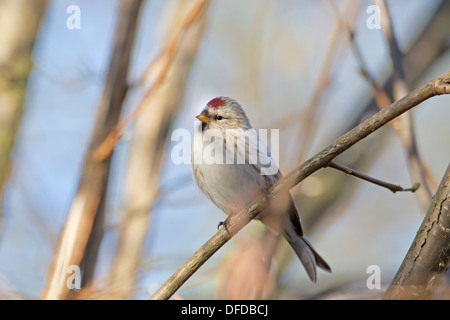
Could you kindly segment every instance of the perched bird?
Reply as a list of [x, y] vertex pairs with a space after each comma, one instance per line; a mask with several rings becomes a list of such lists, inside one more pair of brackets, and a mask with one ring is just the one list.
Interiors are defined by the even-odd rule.
[[[201, 122], [201, 135], [195, 135], [192, 147], [192, 165], [194, 177], [199, 187], [207, 197], [228, 215], [233, 215], [245, 208], [254, 200], [274, 184], [282, 176], [278, 168], [271, 174], [262, 174], [263, 170], [272, 159], [267, 147], [256, 131], [252, 127], [241, 105], [229, 97], [218, 97], [211, 100], [197, 117]], [[285, 205], [270, 205], [259, 214], [257, 219], [261, 220], [268, 228], [284, 236], [302, 263], [308, 275], [314, 283], [317, 279], [316, 265], [326, 271], [331, 272], [329, 265], [324, 260], [314, 249], [309, 241], [303, 233], [298, 213], [292, 198], [290, 194], [285, 197]], [[208, 148], [218, 154], [218, 160], [222, 154], [224, 161], [204, 161], [205, 151]], [[210, 131], [214, 131], [214, 139], [205, 139], [204, 135]], [[257, 152], [256, 157], [259, 161], [251, 161], [251, 150]], [[228, 156], [234, 160], [232, 164], [224, 159]], [[257, 133], [253, 136], [245, 134], [251, 130]], [[218, 225], [224, 224], [226, 228], [226, 222]]]

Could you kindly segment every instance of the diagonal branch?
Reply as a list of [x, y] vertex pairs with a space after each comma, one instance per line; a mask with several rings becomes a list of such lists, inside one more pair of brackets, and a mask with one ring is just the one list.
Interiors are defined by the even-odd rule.
[[197, 0], [192, 6], [169, 41], [165, 49], [161, 54], [147, 70], [144, 76], [142, 77], [141, 82], [145, 82], [154, 74], [154, 79], [151, 87], [147, 90], [138, 106], [124, 117], [110, 132], [106, 138], [102, 141], [92, 155], [96, 161], [102, 161], [111, 155], [116, 145], [123, 136], [128, 128], [136, 121], [163, 84], [166, 78], [169, 69], [173, 61], [182, 41], [190, 27], [198, 21], [209, 5], [209, 1], [205, 0]]
[[267, 207], [269, 200], [275, 197], [278, 193], [283, 194], [313, 173], [326, 166], [336, 157], [367, 136], [380, 128], [393, 119], [397, 117], [433, 96], [450, 93], [450, 71], [444, 75], [434, 80], [413, 91], [403, 98], [380, 111], [337, 139], [331, 144], [285, 176], [272, 186], [267, 192], [256, 199], [244, 210], [228, 218], [228, 232], [222, 228], [213, 236], [198, 250], [149, 298], [155, 300], [162, 299], [169, 299], [204, 263], [251, 220]]
[[352, 175], [361, 179], [372, 183], [377, 185], [388, 189], [394, 193], [399, 192], [415, 192], [419, 187], [418, 183], [414, 184], [411, 188], [404, 188], [398, 185], [396, 185], [377, 179], [362, 173], [356, 171], [343, 165], [337, 163], [331, 160], [328, 167], [333, 168], [343, 172], [349, 175]]
[[[152, 208], [160, 196], [159, 178], [165, 152], [166, 142], [176, 114], [178, 114], [185, 92], [191, 70], [196, 60], [197, 52], [203, 38], [207, 17], [207, 10], [186, 30], [185, 38], [179, 45], [178, 53], [174, 56], [171, 67], [167, 70], [167, 79], [164, 85], [155, 94], [150, 106], [146, 107], [142, 115], [137, 121], [133, 131], [133, 137], [130, 143], [130, 149], [124, 179], [123, 220], [120, 225], [117, 252], [113, 262], [111, 276], [109, 280], [109, 287], [113, 289], [112, 293], [113, 299], [125, 299], [131, 297], [142, 259], [142, 254], [152, 216]], [[174, 26], [178, 25], [191, 1], [177, 3], [171, 21]]]
[[[122, 0], [120, 4], [108, 74], [104, 87], [102, 97], [99, 104], [96, 121], [91, 137], [90, 144], [83, 164], [82, 171], [78, 187], [67, 216], [67, 220], [62, 231], [45, 287], [41, 297], [45, 299], [65, 299], [70, 291], [67, 282], [67, 268], [72, 265], [81, 267], [81, 263], [84, 257], [84, 271], [88, 270], [87, 275], [92, 274], [90, 266], [95, 265], [95, 259], [90, 259], [97, 256], [96, 252], [100, 242], [102, 234], [105, 195], [107, 191], [109, 172], [111, 164], [111, 155], [102, 161], [94, 161], [92, 154], [98, 145], [111, 130], [118, 121], [128, 89], [127, 78], [134, 40], [138, 30], [138, 21], [140, 9], [143, 1], [139, 0], [132, 1]], [[86, 279], [85, 271], [82, 277]]]
[[[356, 4], [352, 1], [347, 1], [343, 3], [344, 11], [349, 12], [349, 21], [344, 22], [339, 19], [335, 18], [332, 32], [326, 54], [323, 62], [318, 80], [316, 84], [311, 98], [300, 121], [298, 137], [299, 145], [298, 149], [300, 150], [297, 160], [297, 166], [305, 159], [313, 140], [315, 122], [320, 106], [320, 102], [327, 89], [330, 85], [332, 76], [333, 63], [346, 47], [348, 42], [342, 35], [342, 30], [347, 24], [352, 25], [356, 21], [359, 4]], [[330, 11], [334, 10], [339, 11], [334, 2], [330, 1], [323, 1], [327, 9], [331, 7]], [[339, 45], [343, 42], [343, 48], [339, 50]]]
[[[417, 181], [421, 187], [417, 190], [416, 195], [418, 201], [424, 213], [430, 204], [432, 192], [428, 184], [426, 171], [424, 162], [421, 158], [418, 148], [414, 125], [413, 113], [408, 113], [398, 118], [400, 126], [394, 127], [400, 138], [403, 147], [406, 153], [408, 167], [410, 176], [413, 181]], [[396, 38], [392, 21], [388, 6], [385, 0], [374, 0], [375, 4], [381, 8], [382, 29], [390, 49], [390, 53], [394, 71], [393, 84], [392, 84], [394, 100], [397, 100], [406, 95], [411, 89], [405, 74], [403, 54], [400, 49]]]

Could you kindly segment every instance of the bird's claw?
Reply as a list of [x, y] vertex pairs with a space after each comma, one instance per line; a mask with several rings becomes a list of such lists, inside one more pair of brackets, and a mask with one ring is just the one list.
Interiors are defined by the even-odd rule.
[[217, 227], [218, 231], [222, 225], [223, 227], [227, 233], [229, 232], [228, 227], [229, 226], [228, 219], [224, 219], [226, 220], [219, 222], [218, 226]]

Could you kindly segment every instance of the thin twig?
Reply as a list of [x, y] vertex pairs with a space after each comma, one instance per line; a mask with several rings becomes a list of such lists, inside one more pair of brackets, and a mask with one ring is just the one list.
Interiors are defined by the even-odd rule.
[[[320, 101], [330, 84], [332, 69], [332, 65], [339, 53], [337, 49], [342, 37], [342, 30], [343, 26], [342, 22], [337, 19], [335, 19], [332, 32], [324, 60], [322, 64], [321, 71], [311, 99], [308, 104], [304, 113], [301, 118], [301, 123], [299, 127], [298, 140], [300, 144], [299, 147], [300, 152], [297, 158], [297, 166], [305, 159], [305, 155], [307, 154], [312, 143], [314, 131], [315, 120], [319, 110], [320, 105]], [[354, 12], [357, 12], [358, 6], [351, 1], [347, 1], [345, 4], [346, 8], [351, 7]], [[328, 8], [330, 4], [333, 6], [335, 5], [329, 1], [324, 1], [325, 6]], [[356, 14], [353, 14], [353, 20], [356, 20]]]
[[123, 136], [126, 130], [135, 122], [142, 112], [150, 103], [158, 88], [162, 85], [176, 53], [186, 33], [190, 26], [197, 22], [209, 3], [209, 0], [197, 0], [187, 14], [177, 30], [172, 37], [165, 49], [150, 67], [142, 78], [141, 82], [146, 81], [153, 73], [155, 66], [159, 68], [152, 85], [147, 91], [143, 97], [139, 105], [121, 120], [93, 153], [94, 160], [101, 161], [107, 158], [112, 152], [118, 142]]
[[[409, 113], [398, 118], [400, 125], [396, 129], [406, 153], [409, 172], [412, 180], [420, 183], [421, 187], [415, 195], [423, 211], [426, 212], [431, 202], [432, 192], [428, 184], [424, 162], [421, 158], [418, 148], [414, 125], [413, 114]], [[396, 38], [392, 21], [388, 6], [385, 0], [374, 0], [374, 3], [381, 8], [381, 12], [382, 30], [388, 43], [394, 71], [393, 86], [393, 90], [394, 100], [398, 100], [410, 92], [410, 86], [406, 78], [403, 59], [403, 54], [400, 49]]]
[[[344, 31], [346, 31], [350, 41], [351, 48], [359, 68], [359, 72], [372, 88], [374, 92], [374, 98], [379, 109], [383, 109], [388, 106], [393, 102], [385, 90], [378, 82], [370, 71], [362, 55], [360, 48], [356, 42], [354, 29], [343, 19], [340, 13], [335, 5], [331, 5], [331, 8], [334, 9], [334, 16], [340, 21], [343, 26]], [[390, 123], [395, 130], [398, 126], [399, 128], [398, 120], [399, 119], [395, 119]], [[334, 4], [331, 0], [329, 4]]]
[[[426, 176], [426, 165], [419, 155], [414, 130], [412, 115], [408, 113], [400, 117], [393, 120], [390, 124], [394, 130], [399, 136], [402, 144], [407, 153], [409, 172], [413, 181], [419, 181], [418, 185], [422, 186], [418, 191], [416, 196], [423, 210], [425, 211], [431, 198], [431, 193]], [[374, 0], [377, 5], [381, 6], [383, 17], [383, 30], [388, 41], [394, 66], [394, 100], [397, 100], [404, 96], [410, 91], [403, 68], [403, 55], [399, 49], [392, 26], [392, 22], [384, 0]], [[351, 27], [347, 25], [346, 29], [351, 40], [352, 49], [362, 75], [372, 87], [374, 91], [375, 100], [380, 110], [391, 104], [391, 99], [385, 90], [378, 83], [370, 72], [355, 41], [354, 33]], [[337, 17], [340, 17], [339, 12], [335, 9]], [[341, 19], [343, 24], [346, 23]]]
[[380, 111], [337, 139], [331, 144], [285, 176], [276, 183], [264, 194], [255, 199], [247, 208], [228, 218], [228, 232], [222, 228], [214, 235], [181, 266], [150, 298], [154, 300], [163, 299], [168, 299], [216, 252], [251, 220], [255, 218], [258, 214], [268, 206], [268, 202], [279, 193], [282, 194], [288, 191], [307, 177], [318, 170], [327, 166], [332, 160], [355, 144], [383, 126], [388, 122], [433, 96], [450, 93], [450, 71], [444, 75], [426, 84], [410, 93], [406, 96]]
[[394, 193], [399, 192], [415, 192], [419, 187], [418, 183], [414, 184], [411, 188], [402, 188], [401, 186], [392, 184], [372, 177], [356, 171], [343, 165], [337, 163], [333, 161], [331, 161], [328, 166], [332, 168], [336, 169], [345, 173], [359, 178], [372, 183], [388, 189]]
[[[109, 279], [109, 287], [116, 289], [110, 298], [119, 299], [128, 299], [134, 292], [136, 279], [139, 273], [143, 249], [153, 215], [153, 208], [161, 194], [158, 184], [166, 146], [165, 142], [170, 136], [170, 129], [173, 125], [174, 115], [178, 114], [185, 92], [192, 66], [196, 62], [197, 53], [203, 37], [207, 15], [206, 10], [196, 25], [192, 25], [185, 38], [180, 45], [179, 52], [174, 58], [165, 83], [158, 91], [152, 101], [152, 107], [145, 110], [142, 116], [137, 120], [133, 130], [133, 137], [130, 143], [130, 149], [123, 181], [124, 194], [123, 205], [123, 219], [118, 234], [117, 250]], [[177, 5], [171, 20], [173, 25], [177, 27], [189, 6], [190, 2], [180, 1]]]

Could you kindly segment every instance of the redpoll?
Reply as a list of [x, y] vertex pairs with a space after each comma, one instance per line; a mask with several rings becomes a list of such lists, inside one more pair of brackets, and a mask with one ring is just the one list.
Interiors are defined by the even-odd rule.
[[[197, 118], [201, 121], [201, 134], [195, 134], [192, 149], [192, 160], [193, 174], [198, 185], [209, 199], [228, 215], [233, 215], [245, 208], [257, 197], [273, 185], [282, 176], [278, 168], [267, 174], [267, 165], [269, 164], [273, 167], [274, 162], [263, 140], [259, 138], [258, 132], [252, 128], [243, 108], [233, 99], [226, 97], [217, 97], [209, 102]], [[258, 220], [262, 221], [268, 228], [283, 235], [297, 255], [311, 280], [316, 283], [317, 276], [316, 265], [328, 272], [332, 270], [314, 249], [309, 241], [303, 233], [299, 216], [292, 197], [288, 195], [285, 207], [271, 205], [258, 215]], [[205, 159], [205, 153], [211, 157], [213, 152], [214, 150], [214, 161]], [[210, 132], [211, 132], [209, 140], [204, 137]]]

